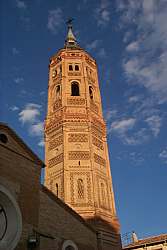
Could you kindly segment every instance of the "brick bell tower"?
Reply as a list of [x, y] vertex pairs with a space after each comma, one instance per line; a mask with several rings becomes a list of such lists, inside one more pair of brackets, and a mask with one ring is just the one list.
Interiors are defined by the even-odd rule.
[[[49, 189], [95, 227], [98, 232], [99, 249], [111, 249], [115, 250], [120, 249], [120, 244], [119, 223], [116, 214], [110, 167], [106, 134], [106, 126], [103, 117], [101, 99], [98, 81], [98, 77], [96, 61], [84, 50], [80, 48], [72, 31], [71, 19], [68, 23], [68, 32], [64, 48], [59, 50], [50, 60], [49, 71], [48, 98], [48, 109], [45, 124], [45, 162], [46, 160], [45, 184]], [[109, 248], [103, 248], [104, 241], [110, 243]]]

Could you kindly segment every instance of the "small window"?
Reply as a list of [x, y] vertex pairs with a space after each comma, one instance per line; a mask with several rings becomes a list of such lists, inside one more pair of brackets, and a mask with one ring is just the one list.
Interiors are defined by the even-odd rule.
[[56, 194], [57, 198], [59, 194], [58, 186], [57, 182], [56, 184]]
[[75, 71], [79, 71], [79, 65], [75, 65]]
[[53, 68], [52, 77], [56, 77], [57, 75], [57, 71], [58, 70], [54, 69]]
[[93, 89], [90, 85], [89, 88], [89, 93], [90, 99], [94, 100], [93, 99]]
[[69, 71], [73, 71], [73, 66], [71, 65], [69, 65]]
[[59, 98], [60, 96], [60, 85], [57, 85], [56, 88], [56, 98]]
[[71, 89], [71, 96], [79, 96], [79, 87], [77, 82], [72, 82]]

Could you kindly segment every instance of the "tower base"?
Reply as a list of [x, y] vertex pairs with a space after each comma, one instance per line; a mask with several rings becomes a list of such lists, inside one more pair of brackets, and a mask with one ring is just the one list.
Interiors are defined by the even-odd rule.
[[117, 217], [113, 217], [112, 222], [112, 224], [110, 221], [110, 223], [106, 221], [99, 217], [95, 217], [97, 218], [88, 219], [87, 221], [97, 232], [97, 238], [98, 246], [98, 250], [121, 250], [122, 248], [120, 233], [120, 226]]

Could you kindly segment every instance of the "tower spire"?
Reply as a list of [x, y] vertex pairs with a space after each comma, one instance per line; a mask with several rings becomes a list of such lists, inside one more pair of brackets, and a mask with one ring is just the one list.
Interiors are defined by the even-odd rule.
[[79, 46], [77, 44], [77, 42], [72, 30], [72, 23], [73, 19], [71, 18], [65, 23], [67, 23], [68, 31], [67, 36], [65, 42], [65, 46], [70, 48]]

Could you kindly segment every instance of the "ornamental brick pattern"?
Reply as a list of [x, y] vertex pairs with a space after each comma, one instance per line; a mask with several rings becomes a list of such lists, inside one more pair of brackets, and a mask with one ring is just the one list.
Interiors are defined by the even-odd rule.
[[[50, 59], [48, 98], [48, 111], [45, 124], [45, 139], [46, 179], [45, 183], [49, 189], [49, 183], [53, 183], [57, 176], [63, 180], [63, 189], [64, 195], [61, 194], [61, 198], [82, 216], [86, 219], [92, 216], [101, 218], [112, 224], [112, 218], [116, 216], [114, 197], [112, 186], [106, 136], [106, 126], [103, 118], [101, 100], [98, 79], [97, 66], [95, 61], [88, 53], [81, 49], [75, 48], [76, 49], [64, 48]], [[80, 185], [80, 191], [78, 197], [78, 185]], [[60, 92], [56, 92], [56, 86], [61, 86], [57, 88]], [[98, 173], [103, 177], [98, 179]], [[59, 95], [57, 100], [54, 93]], [[106, 201], [104, 194], [108, 196]], [[53, 192], [57, 189], [53, 187]], [[81, 195], [83, 189], [84, 195]], [[59, 135], [57, 131], [61, 131]]]

